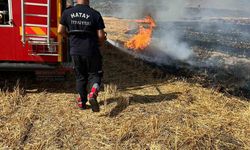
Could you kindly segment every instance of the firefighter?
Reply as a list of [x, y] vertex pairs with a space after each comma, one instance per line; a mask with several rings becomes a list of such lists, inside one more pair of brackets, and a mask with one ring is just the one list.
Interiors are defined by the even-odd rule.
[[65, 10], [62, 15], [60, 23], [58, 27], [58, 33], [64, 36], [69, 36], [70, 42], [70, 53], [74, 67], [75, 74], [76, 78], [76, 89], [80, 96], [77, 100], [78, 102], [78, 106], [82, 109], [87, 109], [86, 103], [89, 99], [90, 106], [91, 104], [92, 111], [97, 112], [100, 110], [99, 105], [97, 100], [98, 92], [100, 88], [103, 71], [102, 70], [102, 57], [100, 52], [99, 47], [105, 42], [106, 38], [104, 30], [105, 27], [103, 19], [100, 13], [89, 6], [89, 0], [77, 0], [77, 5], [70, 9]]

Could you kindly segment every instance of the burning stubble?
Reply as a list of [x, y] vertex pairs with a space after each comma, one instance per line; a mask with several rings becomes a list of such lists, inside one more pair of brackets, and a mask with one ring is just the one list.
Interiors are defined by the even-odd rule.
[[134, 20], [134, 22], [143, 23], [149, 24], [148, 25], [148, 27], [146, 29], [144, 26], [140, 26], [139, 29], [138, 33], [125, 43], [125, 47], [132, 49], [136, 51], [142, 51], [150, 45], [152, 41], [152, 35], [153, 31], [156, 26], [156, 24], [152, 17], [151, 16], [147, 16], [145, 19], [141, 20]]

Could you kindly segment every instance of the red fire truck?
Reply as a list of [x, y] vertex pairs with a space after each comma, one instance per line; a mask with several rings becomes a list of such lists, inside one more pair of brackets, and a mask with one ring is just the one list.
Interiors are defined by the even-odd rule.
[[62, 64], [68, 60], [67, 56], [67, 46], [62, 44], [62, 37], [57, 34], [57, 28], [60, 18], [62, 12], [66, 6], [66, 0], [0, 0], [0, 70], [29, 70], [36, 71], [50, 69], [57, 70], [55, 69], [61, 68]]

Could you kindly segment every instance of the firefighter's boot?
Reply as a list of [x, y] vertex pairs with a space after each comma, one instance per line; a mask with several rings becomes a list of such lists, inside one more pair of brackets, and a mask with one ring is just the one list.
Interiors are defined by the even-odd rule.
[[92, 86], [91, 91], [88, 96], [89, 100], [89, 102], [91, 105], [92, 111], [95, 112], [99, 112], [100, 110], [100, 109], [97, 99], [98, 94], [100, 86], [99, 88], [99, 85], [96, 83]]
[[77, 105], [80, 109], [84, 110], [88, 108], [87, 107], [86, 102], [83, 102], [81, 98], [82, 97], [79, 97], [75, 100], [77, 101]]

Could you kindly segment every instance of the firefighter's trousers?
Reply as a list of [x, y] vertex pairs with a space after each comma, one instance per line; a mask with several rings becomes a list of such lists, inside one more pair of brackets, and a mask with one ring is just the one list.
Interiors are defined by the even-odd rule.
[[100, 87], [101, 83], [101, 80], [103, 75], [102, 66], [102, 56], [98, 55], [99, 56], [94, 56], [90, 57], [82, 56], [74, 55], [76, 56], [72, 56], [72, 62], [73, 62], [76, 79], [76, 89], [79, 94], [81, 98], [83, 103], [86, 103], [87, 101], [87, 96], [94, 84], [98, 84]]

